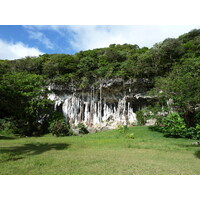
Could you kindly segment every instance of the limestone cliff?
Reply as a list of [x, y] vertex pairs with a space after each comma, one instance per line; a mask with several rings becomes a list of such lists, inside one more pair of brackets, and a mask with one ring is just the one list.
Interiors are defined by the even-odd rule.
[[115, 79], [101, 80], [96, 83], [85, 89], [78, 89], [74, 87], [60, 86], [53, 84], [49, 85], [49, 89], [52, 93], [48, 96], [51, 100], [55, 101], [55, 105], [54, 109], [62, 111], [67, 120], [71, 125], [72, 127], [76, 125], [81, 122], [85, 124], [86, 126], [91, 127], [98, 129], [103, 128], [101, 127], [115, 128], [119, 125], [132, 125], [137, 124], [136, 111], [152, 103], [155, 100], [151, 97], [146, 95], [146, 92], [151, 88], [152, 84], [148, 79], [141, 79], [129, 80], [125, 81], [119, 78]]

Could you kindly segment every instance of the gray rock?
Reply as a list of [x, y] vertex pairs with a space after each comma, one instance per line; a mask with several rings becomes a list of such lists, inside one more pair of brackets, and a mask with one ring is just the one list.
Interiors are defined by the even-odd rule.
[[90, 132], [88, 133], [96, 133], [98, 131], [94, 128], [90, 127], [86, 129]]
[[101, 131], [106, 131], [110, 129], [107, 127], [103, 127], [102, 126]]
[[195, 143], [191, 143], [194, 145], [200, 145], [200, 142], [193, 142]]
[[155, 125], [156, 121], [156, 119], [149, 119], [147, 120], [145, 125], [147, 126], [151, 126]]
[[79, 136], [80, 134], [79, 133], [79, 129], [72, 129], [73, 131], [73, 135], [75, 136]]

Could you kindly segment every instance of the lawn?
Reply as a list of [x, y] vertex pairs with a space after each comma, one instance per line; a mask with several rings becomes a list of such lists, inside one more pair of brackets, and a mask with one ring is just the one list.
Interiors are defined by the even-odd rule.
[[114, 130], [81, 136], [59, 137], [55, 137], [48, 135], [41, 137], [20, 138], [10, 139], [12, 138], [1, 137], [0, 142], [0, 174], [61, 174], [89, 174], [93, 175], [98, 174], [121, 174], [128, 175], [167, 174], [165, 175], [171, 174], [175, 175], [184, 174], [191, 175], [193, 174], [200, 175], [200, 147], [192, 144], [195, 140], [166, 138], [160, 133], [151, 131], [146, 127], [141, 127], [137, 126], [129, 128], [128, 133], [134, 133], [135, 139], [129, 139], [117, 130]]

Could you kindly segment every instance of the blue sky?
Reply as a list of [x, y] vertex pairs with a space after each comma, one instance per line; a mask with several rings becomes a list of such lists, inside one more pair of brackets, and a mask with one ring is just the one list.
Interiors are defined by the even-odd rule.
[[91, 25], [86, 26], [82, 25], [68, 25], [43, 25], [33, 26], [29, 25], [25, 26], [17, 25], [0, 25], [0, 59], [14, 59], [21, 58], [27, 56], [37, 56], [46, 53], [50, 54], [55, 53], [60, 53], [73, 54], [81, 50], [84, 50], [97, 48], [106, 47], [110, 44], [125, 44], [123, 43], [137, 44], [141, 47], [145, 46], [152, 47], [154, 43], [160, 42], [169, 37], [175, 38], [182, 34], [190, 31], [195, 28], [200, 28], [199, 26], [156, 26], [146, 25], [148, 26], [140, 25], [134, 26], [120, 25], [122, 26], [117, 25], [113, 26]]

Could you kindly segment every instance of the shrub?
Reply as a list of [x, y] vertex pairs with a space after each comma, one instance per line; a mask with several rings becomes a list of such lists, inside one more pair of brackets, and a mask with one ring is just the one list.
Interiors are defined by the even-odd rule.
[[138, 125], [145, 125], [146, 121], [146, 116], [145, 118], [144, 111], [143, 110], [139, 110], [136, 112], [137, 122], [138, 120]]
[[199, 138], [200, 140], [200, 124], [197, 124], [196, 127], [189, 127], [186, 132], [186, 136], [185, 137], [198, 140]]
[[89, 132], [83, 123], [79, 123], [77, 126], [79, 130], [79, 134], [85, 134], [89, 133]]
[[148, 120], [152, 119], [156, 119], [156, 121], [159, 120], [160, 117], [162, 117], [168, 113], [168, 111], [167, 107], [162, 107], [159, 105], [155, 105], [155, 107], [150, 106], [146, 107], [141, 110], [139, 110], [136, 112], [137, 122], [138, 120], [138, 125], [145, 125], [147, 121]]
[[188, 138], [192, 139], [193, 138], [194, 139], [196, 134], [196, 130], [195, 127], [190, 127], [186, 130], [185, 137]]
[[198, 136], [196, 136], [199, 141], [200, 137], [200, 124], [197, 124], [196, 127], [196, 135]]
[[43, 134], [45, 129], [46, 132], [47, 130], [46, 126], [47, 127], [48, 127], [45, 122], [45, 119], [42, 123], [40, 122], [35, 122], [29, 123], [28, 121], [22, 120], [15, 120], [12, 118], [3, 118], [5, 119], [0, 119], [0, 134], [6, 136], [12, 136], [16, 135], [21, 137], [28, 136], [39, 136]]
[[195, 123], [198, 124], [200, 123], [200, 108], [199, 108], [197, 109], [196, 109], [194, 117]]
[[166, 135], [164, 136], [181, 137], [185, 137], [186, 129], [186, 125], [184, 121], [177, 112], [172, 112], [174, 113], [170, 113], [169, 115], [159, 122], [161, 124], [159, 124], [161, 132], [162, 132]]
[[19, 129], [17, 128], [15, 120], [11, 118], [3, 118], [5, 119], [0, 119], [0, 134], [6, 136], [12, 136], [18, 134], [19, 134]]
[[61, 120], [55, 120], [52, 122], [51, 123], [49, 129], [50, 133], [54, 136], [58, 136], [56, 137], [63, 136], [71, 136], [73, 133], [70, 128], [68, 124], [66, 123], [64, 119], [59, 119]]
[[156, 126], [150, 127], [152, 131], [158, 131], [164, 133], [165, 136], [170, 137], [178, 137], [194, 139], [200, 139], [200, 124], [197, 124], [196, 127], [191, 127], [187, 128], [186, 125], [186, 124], [183, 119], [184, 118], [181, 118], [179, 114], [175, 112], [174, 112], [165, 117], [162, 119], [157, 120]]
[[121, 134], [125, 134], [128, 130], [128, 129], [127, 125], [122, 125], [124, 126], [120, 125], [122, 126], [118, 126], [118, 129]]
[[62, 113], [63, 112], [55, 111], [53, 112], [52, 112], [49, 118], [50, 121], [58, 120], [62, 120], [64, 117]]
[[127, 138], [131, 139], [135, 139], [134, 133], [130, 133], [126, 135], [127, 137]]

